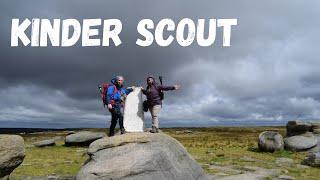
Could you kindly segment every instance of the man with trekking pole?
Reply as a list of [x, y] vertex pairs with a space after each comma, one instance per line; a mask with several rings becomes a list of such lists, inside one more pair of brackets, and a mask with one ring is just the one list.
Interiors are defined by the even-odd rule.
[[158, 115], [162, 107], [162, 101], [164, 97], [164, 91], [174, 90], [178, 90], [180, 87], [180, 85], [168, 86], [166, 86], [162, 85], [162, 78], [161, 76], [159, 77], [160, 81], [160, 85], [157, 84], [154, 77], [153, 76], [149, 76], [148, 78], [147, 76], [147, 85], [146, 89], [142, 89], [143, 94], [146, 95], [147, 99], [144, 103], [144, 110], [146, 111], [149, 109], [152, 119], [152, 128], [151, 133], [158, 133], [159, 131], [159, 126]]

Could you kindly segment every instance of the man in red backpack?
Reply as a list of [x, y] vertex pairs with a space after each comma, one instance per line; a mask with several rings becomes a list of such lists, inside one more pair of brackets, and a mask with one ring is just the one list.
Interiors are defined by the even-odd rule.
[[109, 132], [109, 136], [114, 136], [114, 132], [118, 119], [121, 132], [121, 134], [125, 134], [125, 130], [123, 125], [123, 121], [124, 103], [126, 97], [129, 93], [133, 91], [133, 88], [124, 88], [123, 86], [124, 80], [123, 76], [116, 76], [118, 77], [112, 79], [111, 81], [112, 85], [110, 85], [106, 91], [105, 100], [107, 107], [110, 112], [112, 117], [111, 119], [111, 123]]

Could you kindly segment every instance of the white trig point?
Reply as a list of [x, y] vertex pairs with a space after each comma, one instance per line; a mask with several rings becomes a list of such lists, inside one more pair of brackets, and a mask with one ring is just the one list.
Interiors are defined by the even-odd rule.
[[141, 87], [135, 87], [132, 92], [128, 95], [125, 101], [124, 116], [124, 127], [127, 133], [128, 132], [144, 132], [144, 118], [143, 103]]

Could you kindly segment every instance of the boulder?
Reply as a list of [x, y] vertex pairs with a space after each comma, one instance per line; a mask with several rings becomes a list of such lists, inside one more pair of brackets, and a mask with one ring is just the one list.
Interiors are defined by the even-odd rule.
[[284, 143], [282, 135], [276, 132], [269, 131], [265, 131], [265, 132], [260, 133], [258, 140], [258, 146], [260, 150], [260, 151], [269, 152], [279, 151], [284, 149]]
[[140, 133], [127, 133], [120, 136], [106, 137], [98, 140], [90, 144], [88, 151], [90, 157], [78, 173], [76, 177], [77, 180], [96, 179], [113, 179], [136, 180], [145, 179], [160, 180], [169, 179], [182, 180], [207, 179], [207, 177], [199, 164], [190, 156], [182, 145], [178, 141], [163, 133], [156, 133], [156, 134], [145, 132]]
[[303, 134], [307, 132], [310, 132], [312, 129], [312, 124], [308, 122], [298, 121], [289, 121], [286, 126], [287, 134], [288, 138], [289, 136], [293, 136]]
[[24, 141], [22, 137], [17, 135], [0, 135], [0, 178], [3, 178], [7, 176], [17, 167], [22, 163], [25, 156], [25, 154]]
[[95, 132], [85, 131], [82, 131], [66, 136], [65, 141], [65, 145], [68, 146], [87, 146], [94, 141], [103, 137], [107, 135], [106, 134], [102, 132]]
[[310, 134], [299, 135], [295, 136], [288, 137], [284, 139], [285, 147], [287, 150], [296, 151], [304, 151], [312, 148], [316, 146], [317, 146], [317, 139], [314, 135], [310, 133]]
[[53, 146], [55, 145], [55, 139], [47, 139], [49, 140], [44, 140], [33, 143], [34, 146], [38, 147]]
[[302, 164], [314, 167], [320, 167], [320, 152], [316, 152], [318, 153], [311, 153], [306, 157], [302, 163]]

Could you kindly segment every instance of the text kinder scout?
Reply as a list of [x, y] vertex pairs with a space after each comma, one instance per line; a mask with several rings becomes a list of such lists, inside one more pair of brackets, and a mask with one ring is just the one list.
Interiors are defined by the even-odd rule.
[[[83, 19], [82, 24], [76, 19], [63, 19], [65, 20], [55, 19], [51, 20], [47, 19], [34, 18], [30, 20], [26, 19], [20, 22], [20, 19], [12, 19], [11, 32], [11, 46], [15, 47], [23, 45], [24, 46], [41, 47], [54, 46], [69, 47], [75, 45], [79, 42], [81, 36], [81, 46], [110, 46], [111, 40], [115, 47], [122, 44], [121, 36], [122, 26], [122, 22], [118, 19]], [[217, 28], [222, 28], [223, 36], [223, 46], [230, 46], [231, 38], [231, 27], [237, 25], [237, 19], [211, 19], [207, 20], [203, 19], [198, 19], [196, 23], [191, 19], [187, 18], [181, 19], [177, 24], [171, 19], [167, 18], [161, 20], [156, 24], [150, 19], [142, 19], [137, 25], [137, 30], [141, 37], [136, 40], [136, 45], [144, 47], [152, 45], [154, 42], [159, 46], [165, 47], [170, 45], [174, 40], [181, 46], [185, 47], [190, 45], [195, 41], [200, 46], [210, 46], [214, 44], [216, 37]], [[47, 42], [49, 38], [50, 44]]]

